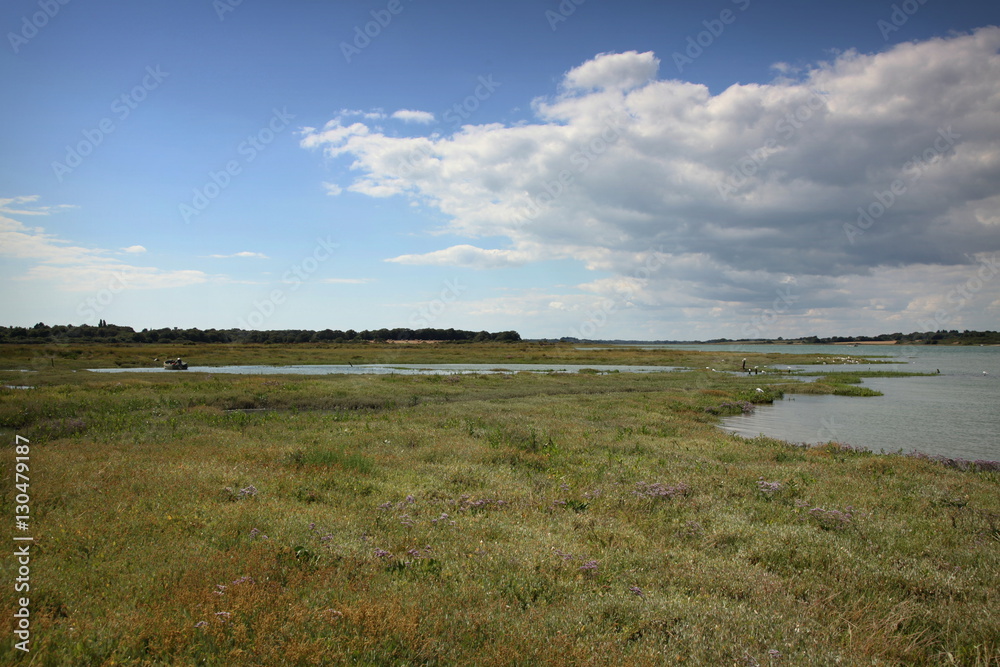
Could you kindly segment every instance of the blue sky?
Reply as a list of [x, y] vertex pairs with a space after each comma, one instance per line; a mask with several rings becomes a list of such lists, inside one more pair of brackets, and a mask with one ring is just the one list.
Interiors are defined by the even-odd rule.
[[0, 74], [6, 92], [0, 114], [0, 303], [4, 325], [115, 323], [136, 327], [371, 329], [393, 327], [517, 330], [527, 337], [690, 339], [865, 334], [934, 329], [996, 329], [1000, 316], [1000, 4], [931, 0], [896, 3], [727, 0], [708, 2], [337, 0], [183, 0], [116, 3], [69, 0], [10, 0], [0, 10]]

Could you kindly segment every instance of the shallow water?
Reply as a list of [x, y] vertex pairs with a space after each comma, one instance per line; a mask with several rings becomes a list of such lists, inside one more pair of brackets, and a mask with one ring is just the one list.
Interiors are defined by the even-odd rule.
[[[941, 372], [931, 377], [869, 378], [862, 384], [885, 394], [880, 397], [815, 396], [790, 394], [772, 406], [758, 406], [754, 414], [727, 417], [722, 428], [749, 438], [761, 434], [789, 441], [813, 444], [835, 441], [878, 451], [915, 451], [954, 458], [1000, 460], [1000, 347], [882, 346], [867, 348], [849, 348], [851, 354], [872, 352], [901, 363], [890, 366], [874, 366], [873, 370], [895, 370], [911, 372]], [[822, 366], [794, 367], [820, 373], [832, 370], [857, 370], [865, 365], [849, 365], [844, 367]], [[811, 353], [817, 349], [831, 351], [831, 346], [808, 346]], [[793, 349], [807, 346], [779, 346]], [[843, 345], [832, 348], [838, 354]]]
[[[225, 373], [259, 375], [282, 374], [321, 375], [334, 374], [373, 374], [438, 375], [511, 373], [522, 372], [553, 373], [577, 373], [585, 370], [605, 373], [618, 372], [651, 373], [680, 370], [676, 367], [664, 366], [620, 365], [528, 364], [377, 364], [355, 365], [314, 365], [269, 366], [263, 365], [229, 366], [190, 366], [187, 372]], [[94, 372], [146, 372], [181, 373], [186, 372], [159, 368], [115, 368], [111, 369], [88, 369]]]

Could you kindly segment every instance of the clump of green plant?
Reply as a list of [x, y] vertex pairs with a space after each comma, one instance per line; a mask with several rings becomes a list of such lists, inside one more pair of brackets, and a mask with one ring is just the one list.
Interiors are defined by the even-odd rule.
[[722, 416], [741, 414], [752, 414], [755, 410], [755, 405], [749, 401], [743, 400], [742, 401], [724, 402], [714, 406], [705, 407], [705, 412], [710, 414]]
[[298, 468], [309, 467], [329, 468], [334, 467], [363, 474], [371, 474], [376, 468], [375, 462], [369, 457], [357, 451], [349, 452], [339, 448], [314, 446], [303, 449], [297, 449], [289, 453], [286, 458], [289, 464]]
[[826, 530], [843, 530], [853, 525], [859, 514], [853, 507], [849, 505], [843, 509], [827, 509], [820, 507], [810, 507], [809, 503], [802, 501], [796, 501], [795, 506], [813, 523]]

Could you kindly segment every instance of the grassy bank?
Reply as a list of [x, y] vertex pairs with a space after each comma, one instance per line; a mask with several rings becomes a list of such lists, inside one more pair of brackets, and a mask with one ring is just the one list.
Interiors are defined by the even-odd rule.
[[[573, 350], [527, 344], [520, 346], [412, 346], [400, 354], [431, 361], [688, 364], [704, 370], [646, 375], [244, 376], [200, 373], [97, 375], [79, 369], [138, 358], [136, 350], [91, 349], [44, 364], [34, 350], [5, 350], [3, 366], [37, 373], [0, 371], [0, 383], [36, 386], [30, 390], [0, 390], [4, 513], [14, 515], [14, 434], [30, 438], [32, 651], [25, 659], [39, 665], [94, 664], [650, 664], [996, 664], [1000, 658], [1000, 476], [995, 472], [959, 472], [929, 460], [856, 451], [835, 445], [807, 449], [764, 438], [744, 440], [717, 430], [718, 416], [798, 389], [786, 376], [735, 376], [702, 369], [739, 369], [743, 355]], [[358, 363], [374, 346], [303, 349], [274, 350], [267, 363]], [[219, 349], [216, 364], [263, 351]], [[10, 636], [0, 647], [0, 661], [17, 659]], [[13, 582], [17, 564], [3, 558], [4, 581]], [[818, 383], [832, 389], [851, 386], [851, 377]], [[13, 610], [17, 594], [6, 585], [2, 605]], [[763, 354], [753, 365], [777, 363]]]
[[723, 352], [663, 349], [645, 349], [634, 347], [581, 348], [570, 344], [523, 342], [494, 344], [445, 343], [433, 344], [370, 343], [352, 344], [239, 345], [231, 344], [113, 345], [92, 344], [38, 345], [0, 345], [0, 369], [77, 370], [91, 368], [155, 368], [163, 365], [155, 360], [180, 357], [197, 366], [240, 365], [343, 364], [442, 363], [526, 363], [619, 364], [679, 366], [735, 371], [742, 369], [742, 359], [747, 358], [747, 366], [765, 368], [774, 364], [842, 363], [846, 360], [862, 360], [864, 364], [880, 363], [877, 357], [803, 354], [787, 355], [767, 351], [763, 345], [759, 351], [740, 354]]

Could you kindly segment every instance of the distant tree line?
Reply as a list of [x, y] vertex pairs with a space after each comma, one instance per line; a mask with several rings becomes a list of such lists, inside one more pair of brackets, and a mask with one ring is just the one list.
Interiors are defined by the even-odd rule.
[[516, 342], [522, 339], [516, 331], [495, 332], [424, 328], [420, 329], [400, 328], [356, 331], [352, 329], [346, 331], [327, 329], [321, 331], [301, 330], [250, 331], [238, 329], [209, 330], [170, 328], [135, 330], [131, 327], [109, 324], [102, 320], [96, 325], [46, 325], [40, 322], [32, 327], [0, 327], [0, 343], [100, 342], [105, 343], [246, 343], [282, 344], [327, 342], [332, 343], [404, 341], [487, 342]]
[[571, 337], [560, 338], [560, 342], [577, 343], [585, 342], [592, 343], [625, 344], [645, 343], [650, 344], [678, 344], [723, 343], [738, 344], [742, 343], [765, 344], [826, 344], [843, 343], [886, 342], [893, 341], [898, 344], [958, 344], [969, 345], [1000, 344], [1000, 332], [994, 331], [941, 330], [932, 332], [895, 333], [872, 336], [846, 336], [821, 337], [813, 336], [786, 339], [781, 337], [770, 339], [737, 339], [719, 338], [703, 341], [659, 340], [655, 341], [641, 340], [583, 340]]
[[822, 338], [813, 337], [802, 339], [802, 342], [813, 342], [819, 344], [829, 343], [878, 342], [894, 341], [899, 344], [966, 344], [970, 345], [987, 344], [1000, 344], [1000, 335], [997, 331], [945, 330], [940, 330], [933, 332], [914, 332], [909, 334], [895, 333], [876, 336], [836, 337]]
[[927, 344], [931, 345], [948, 344], [978, 345], [983, 344], [1000, 344], [1000, 333], [993, 331], [949, 330], [938, 330], [940, 331], [916, 332], [905, 334], [899, 332], [874, 336], [842, 336], [822, 337], [812, 336], [794, 339], [785, 339], [779, 338], [769, 341], [755, 341], [758, 342], [820, 344], [880, 342], [884, 343], [893, 342], [897, 344]]
[[[517, 331], [495, 332], [424, 328], [419, 329], [401, 328], [370, 330], [280, 330], [264, 331], [233, 329], [216, 330], [168, 328], [135, 330], [131, 327], [111, 324], [101, 319], [97, 325], [47, 325], [40, 322], [31, 327], [0, 327], [0, 343], [100, 342], [105, 343], [181, 343], [186, 342], [291, 344], [296, 343], [332, 343], [410, 341], [481, 342], [516, 342], [522, 339]], [[558, 339], [563, 342], [642, 343], [676, 344], [687, 343], [785, 343], [818, 344], [880, 342], [894, 341], [899, 344], [962, 344], [967, 345], [1000, 344], [1000, 331], [940, 330], [932, 332], [894, 333], [875, 336], [846, 336], [822, 337], [812, 336], [790, 339], [781, 338], [758, 340], [720, 338], [704, 341], [583, 340], [567, 337]]]
[[[916, 332], [905, 334], [899, 332], [874, 336], [844, 336], [822, 337], [813, 336], [791, 339], [776, 338], [772, 340], [751, 342], [819, 344], [881, 342], [894, 342], [898, 344], [960, 344], [969, 345], [992, 344], [1000, 344], [1000, 333], [993, 331], [949, 330], [938, 330], [940, 331]], [[745, 341], [727, 341], [727, 339], [720, 339], [712, 342], [747, 342]]]

